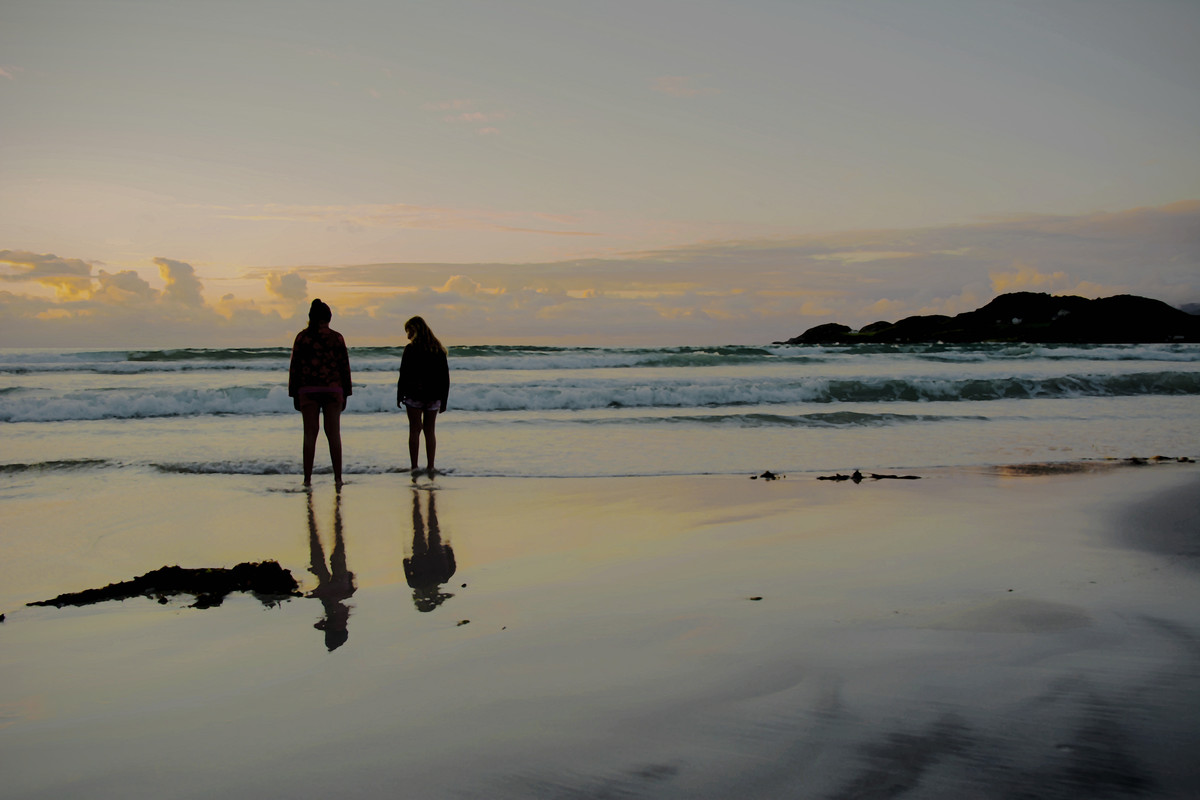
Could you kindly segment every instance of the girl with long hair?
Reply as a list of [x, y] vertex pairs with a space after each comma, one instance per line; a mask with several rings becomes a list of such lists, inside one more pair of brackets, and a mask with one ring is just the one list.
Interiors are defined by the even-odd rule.
[[406, 409], [409, 422], [409, 452], [412, 472], [417, 472], [420, 437], [424, 434], [428, 473], [434, 474], [436, 446], [435, 424], [438, 413], [446, 411], [449, 383], [447, 351], [421, 316], [414, 316], [405, 323], [405, 329], [409, 342], [404, 349], [397, 388], [397, 405]]

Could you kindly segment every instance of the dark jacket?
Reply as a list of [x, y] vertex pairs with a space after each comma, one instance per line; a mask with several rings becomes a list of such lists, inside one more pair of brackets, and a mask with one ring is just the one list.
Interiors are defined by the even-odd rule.
[[423, 401], [440, 400], [442, 409], [446, 411], [449, 385], [449, 373], [447, 357], [444, 352], [431, 352], [421, 349], [410, 343], [404, 348], [397, 389], [397, 405], [402, 407], [404, 398]]
[[305, 387], [340, 387], [345, 397], [352, 395], [351, 375], [347, 348], [341, 334], [329, 328], [310, 329], [306, 328], [295, 337], [290, 360], [288, 395], [297, 398], [299, 389]]

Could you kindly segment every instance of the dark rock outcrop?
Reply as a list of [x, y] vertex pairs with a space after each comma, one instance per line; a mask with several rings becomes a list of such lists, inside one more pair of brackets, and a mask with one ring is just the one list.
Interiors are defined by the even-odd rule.
[[837, 343], [854, 334], [853, 329], [845, 325], [834, 323], [828, 323], [811, 328], [803, 334], [806, 343]]
[[1121, 295], [1093, 300], [1075, 296], [1053, 296], [1042, 293], [1019, 292], [1001, 295], [983, 307], [951, 317], [942, 315], [912, 316], [894, 323], [876, 322], [857, 331], [836, 323], [819, 325], [783, 343], [796, 344], [1024, 342], [1029, 343], [1117, 343], [1200, 342], [1200, 318], [1157, 300], [1130, 295]]

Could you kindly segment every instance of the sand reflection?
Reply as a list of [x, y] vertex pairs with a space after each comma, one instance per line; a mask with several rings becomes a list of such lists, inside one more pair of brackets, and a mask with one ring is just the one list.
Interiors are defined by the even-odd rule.
[[[409, 585], [413, 590], [413, 602], [418, 611], [428, 612], [433, 610], [454, 595], [440, 590], [454, 574], [456, 569], [454, 553], [449, 543], [443, 541], [436, 511], [436, 493], [433, 489], [424, 492], [414, 487], [412, 491], [412, 535], [411, 556], [404, 559], [404, 571]], [[422, 512], [421, 494], [427, 495], [426, 513]]]
[[319, 585], [307, 596], [319, 599], [324, 607], [323, 617], [313, 627], [324, 632], [326, 648], [331, 652], [347, 642], [350, 607], [343, 602], [355, 593], [354, 573], [348, 571], [340, 505], [341, 493], [335, 494], [334, 509], [334, 544], [327, 566], [313, 504], [313, 493], [309, 491], [307, 500], [310, 552], [310, 570], [316, 577]]

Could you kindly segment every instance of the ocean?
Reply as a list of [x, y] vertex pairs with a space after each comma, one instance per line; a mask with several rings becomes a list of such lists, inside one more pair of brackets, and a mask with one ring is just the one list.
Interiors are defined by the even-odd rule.
[[[983, 344], [941, 345], [610, 347], [452, 346], [449, 411], [438, 420], [438, 466], [456, 476], [564, 477], [782, 473], [915, 472], [928, 468], [1166, 456], [1200, 457], [1200, 344], [1078, 346]], [[0, 471], [12, 477], [50, 472], [99, 473], [116, 470], [177, 474], [300, 475], [301, 423], [287, 395], [288, 347], [154, 350], [0, 349]], [[351, 348], [354, 391], [342, 421], [347, 476], [399, 472], [407, 463], [407, 421], [394, 402], [401, 347]], [[330, 472], [323, 438], [317, 450], [317, 474]]]

